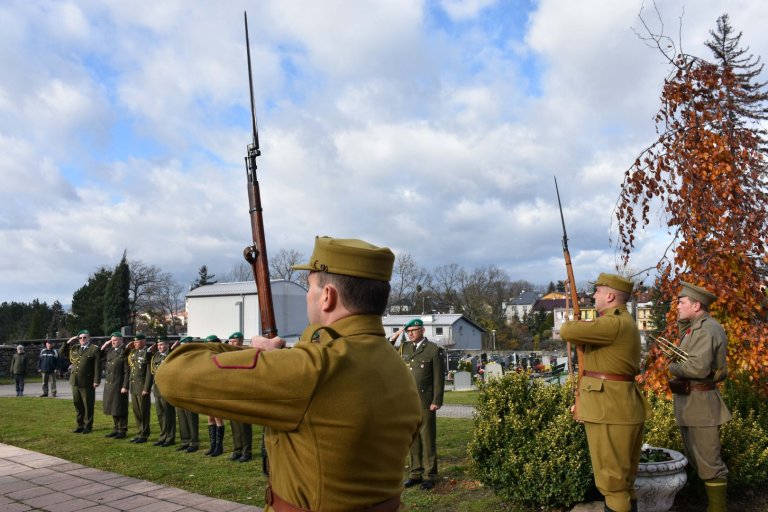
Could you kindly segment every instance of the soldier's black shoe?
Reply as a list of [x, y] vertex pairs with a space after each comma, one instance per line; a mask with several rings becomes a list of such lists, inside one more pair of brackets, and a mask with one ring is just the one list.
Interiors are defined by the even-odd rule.
[[174, 450], [176, 451], [185, 451], [188, 449], [189, 445], [185, 444], [183, 444], [181, 445]]
[[434, 488], [434, 482], [430, 480], [426, 480], [421, 483], [420, 488], [422, 490], [430, 490]]
[[84, 434], [88, 434], [92, 432], [92, 430], [88, 428], [84, 428], [81, 433]]
[[145, 443], [147, 442], [147, 439], [143, 438], [138, 438], [134, 441], [136, 444]]
[[40, 397], [46, 397], [49, 395], [45, 394], [41, 394]]
[[166, 442], [164, 441], [158, 440], [157, 442], [153, 443], [153, 446], [157, 446], [157, 447], [161, 446]]
[[73, 433], [82, 433], [84, 431], [84, 427], [80, 426], [78, 427], [71, 432]]
[[104, 437], [109, 438], [114, 438], [118, 436], [118, 434], [116, 431], [112, 431], [104, 436]]
[[195, 446], [189, 446], [186, 450], [187, 453], [193, 453], [199, 450], [199, 447]]
[[126, 434], [127, 433], [118, 433], [115, 435], [115, 439], [123, 439], [127, 437]]
[[231, 461], [235, 461], [240, 459], [241, 457], [241, 453], [239, 452], [233, 452], [229, 459]]
[[424, 481], [420, 478], [409, 478], [404, 482], [404, 486], [405, 488], [409, 488], [421, 483]]
[[252, 456], [250, 455], [243, 455], [237, 460], [242, 463], [252, 460]]
[[160, 446], [164, 447], [168, 447], [176, 444], [175, 441], [167, 440]]

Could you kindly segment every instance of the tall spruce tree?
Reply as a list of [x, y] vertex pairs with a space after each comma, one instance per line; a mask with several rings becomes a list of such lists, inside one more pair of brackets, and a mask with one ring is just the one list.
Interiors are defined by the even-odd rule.
[[212, 279], [215, 277], [215, 274], [208, 274], [208, 270], [206, 265], [202, 265], [198, 272], [198, 277], [192, 284], [190, 289], [194, 289], [206, 285], [210, 284], [214, 284], [218, 281]]
[[69, 319], [68, 325], [70, 332], [76, 332], [82, 329], [88, 329], [91, 335], [103, 335], [104, 305], [105, 291], [112, 274], [109, 269], [102, 267], [90, 276], [87, 283], [73, 294], [72, 305], [72, 315]]
[[126, 255], [126, 251], [124, 251], [122, 258], [110, 277], [105, 290], [103, 317], [103, 331], [107, 334], [117, 330], [124, 326], [129, 325], [130, 321], [131, 311], [129, 298], [130, 278], [130, 271]]

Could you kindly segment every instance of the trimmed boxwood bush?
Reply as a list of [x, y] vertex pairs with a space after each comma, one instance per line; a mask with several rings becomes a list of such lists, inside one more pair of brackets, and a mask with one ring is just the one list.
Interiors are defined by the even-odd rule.
[[572, 419], [569, 411], [573, 401], [569, 385], [547, 385], [539, 380], [531, 380], [526, 373], [512, 373], [483, 385], [476, 411], [474, 435], [469, 447], [474, 475], [503, 499], [527, 507], [568, 507], [583, 500], [593, 485], [591, 465], [583, 426]]

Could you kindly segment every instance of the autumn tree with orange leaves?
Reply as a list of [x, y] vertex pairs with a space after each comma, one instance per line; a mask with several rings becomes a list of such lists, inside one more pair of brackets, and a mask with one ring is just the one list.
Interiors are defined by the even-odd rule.
[[[760, 122], [768, 119], [768, 95], [765, 91], [766, 82], [756, 81], [763, 67], [759, 59], [740, 46], [741, 33], [735, 33], [726, 14], [721, 16], [706, 45], [715, 54], [712, 62], [674, 50], [670, 40], [649, 30], [647, 39], [668, 57], [672, 70], [664, 82], [660, 109], [656, 117], [658, 139], [642, 153], [626, 172], [616, 211], [619, 231], [619, 246], [625, 265], [629, 261], [637, 232], [649, 224], [652, 211], [660, 207], [673, 240], [657, 264], [657, 286], [663, 296], [674, 303], [666, 316], [665, 336], [672, 341], [678, 339], [675, 302], [681, 279], [716, 292], [718, 299], [711, 307], [711, 314], [723, 325], [728, 337], [728, 364], [731, 375], [742, 371], [765, 392], [768, 373], [768, 320], [763, 289], [768, 253], [766, 238], [768, 231], [768, 204], [766, 164], [767, 134]], [[659, 393], [668, 392], [666, 374], [668, 361], [652, 347], [643, 378], [647, 389]]]

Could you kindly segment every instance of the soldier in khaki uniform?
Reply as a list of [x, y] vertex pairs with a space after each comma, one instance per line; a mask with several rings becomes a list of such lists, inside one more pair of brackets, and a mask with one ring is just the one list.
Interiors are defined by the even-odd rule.
[[[400, 346], [400, 353], [408, 367], [416, 384], [422, 405], [423, 423], [418, 437], [415, 438], [410, 450], [409, 477], [404, 484], [405, 488], [419, 484], [422, 490], [432, 489], [438, 473], [437, 466], [436, 431], [436, 412], [442, 406], [445, 380], [445, 355], [442, 348], [424, 337], [423, 320], [413, 319], [390, 337], [390, 342], [403, 332], [407, 333], [408, 342], [403, 341]], [[427, 474], [426, 481], [423, 477], [425, 470]]]
[[128, 421], [128, 403], [129, 369], [127, 359], [127, 353], [123, 344], [123, 338], [121, 332], [113, 332], [110, 339], [103, 344], [101, 349], [106, 352], [105, 361], [105, 385], [103, 395], [103, 413], [113, 417], [113, 430], [104, 437], [122, 439], [126, 437]]
[[602, 273], [595, 283], [595, 307], [600, 316], [594, 321], [570, 321], [563, 324], [560, 332], [562, 339], [585, 346], [584, 368], [580, 368], [579, 406], [575, 413], [576, 419], [584, 422], [596, 486], [605, 497], [605, 511], [628, 512], [636, 509], [636, 496], [634, 486], [642, 444], [643, 426], [649, 410], [635, 377], [639, 373], [640, 353], [640, 336], [635, 321], [628, 312], [626, 305], [633, 288], [632, 282], [621, 276]]
[[[234, 421], [230, 421], [231, 430], [233, 442], [233, 452], [230, 457], [230, 461], [248, 462], [252, 459], [252, 448], [253, 440], [252, 425], [247, 423], [242, 423]], [[241, 347], [243, 346], [244, 337], [242, 333], [238, 331], [231, 334], [228, 339], [228, 343], [232, 346]]]
[[395, 350], [386, 340], [381, 318], [386, 306], [394, 257], [389, 249], [376, 247], [360, 240], [318, 237], [309, 263], [293, 268], [308, 271], [307, 313], [310, 323], [294, 347], [283, 351], [284, 340], [253, 337], [251, 350], [220, 344], [188, 345], [174, 351], [156, 375], [162, 390], [173, 403], [200, 412], [265, 426], [265, 444], [269, 459], [270, 479], [265, 510], [344, 511], [396, 511], [400, 505], [403, 463], [421, 422], [421, 407], [413, 379]]
[[[92, 432], [95, 400], [95, 388], [100, 385], [102, 355], [99, 347], [90, 343], [90, 333], [86, 330], [81, 330], [78, 335], [71, 337], [62, 349], [67, 352], [71, 363], [70, 370], [70, 380], [73, 396], [73, 401], [77, 414], [77, 428], [72, 432], [87, 434]], [[79, 346], [71, 347], [75, 340], [79, 340]]]
[[730, 420], [731, 415], [715, 384], [727, 378], [726, 356], [727, 352], [727, 338], [722, 327], [708, 312], [709, 305], [716, 300], [716, 296], [704, 288], [682, 281], [677, 307], [679, 319], [684, 326], [681, 337], [680, 349], [687, 354], [687, 360], [670, 364], [669, 371], [675, 377], [674, 394], [675, 419], [679, 427], [689, 461], [704, 482], [708, 500], [708, 512], [726, 511], [726, 491], [728, 470], [721, 457], [721, 445], [718, 427]]
[[[152, 445], [160, 447], [167, 447], [175, 444], [176, 430], [176, 412], [174, 406], [167, 401], [162, 395], [157, 385], [153, 385], [152, 389], [155, 400], [155, 408], [160, 430], [158, 440]], [[156, 342], [157, 351], [150, 350], [152, 353], [150, 365], [151, 374], [154, 376], [162, 363], [169, 354], [169, 344], [166, 336], [160, 336]]]
[[129, 389], [131, 397], [132, 408], [137, 428], [136, 436], [129, 442], [134, 443], [146, 443], [150, 434], [151, 394], [153, 378], [150, 368], [150, 360], [151, 356], [146, 347], [146, 335], [137, 333], [133, 342], [127, 344], [129, 369]]

